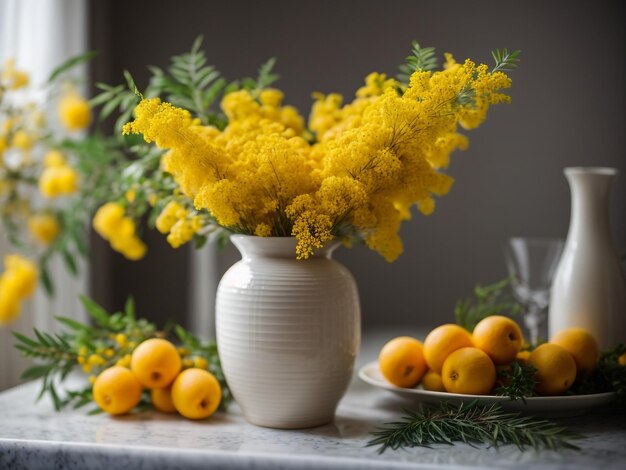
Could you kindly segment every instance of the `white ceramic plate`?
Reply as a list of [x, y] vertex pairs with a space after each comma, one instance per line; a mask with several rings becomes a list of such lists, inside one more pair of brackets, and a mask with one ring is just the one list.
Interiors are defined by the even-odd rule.
[[608, 404], [615, 398], [613, 392], [586, 395], [543, 397], [531, 397], [526, 399], [526, 403], [520, 400], [511, 400], [507, 397], [490, 395], [486, 396], [476, 395], [467, 395], [423, 390], [420, 384], [417, 388], [403, 388], [395, 386], [386, 381], [380, 371], [377, 362], [372, 362], [363, 366], [359, 371], [359, 377], [364, 381], [376, 387], [388, 390], [406, 398], [413, 399], [427, 403], [437, 403], [444, 401], [456, 404], [467, 402], [477, 399], [487, 403], [499, 403], [507, 409], [518, 410], [534, 413], [550, 414], [554, 416], [571, 416], [584, 413], [592, 408]]

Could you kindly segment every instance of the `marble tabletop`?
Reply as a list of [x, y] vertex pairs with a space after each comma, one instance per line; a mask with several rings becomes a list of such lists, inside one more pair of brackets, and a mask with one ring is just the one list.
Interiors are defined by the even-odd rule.
[[[219, 413], [207, 420], [198, 422], [189, 421], [176, 416], [150, 412], [114, 418], [106, 415], [87, 416], [84, 410], [55, 412], [48, 401], [35, 402], [39, 383], [28, 383], [0, 393], [0, 469], [168, 469], [232, 468], [237, 469], [389, 469], [412, 468], [560, 468], [577, 469], [600, 468], [604, 470], [626, 468], [626, 425], [623, 415], [617, 415], [609, 409], [600, 409], [586, 415], [558, 421], [585, 436], [577, 444], [584, 450], [534, 451], [522, 452], [512, 445], [497, 448], [473, 447], [462, 444], [452, 446], [442, 445], [398, 451], [388, 451], [380, 456], [375, 448], [366, 447], [370, 432], [383, 423], [399, 417], [403, 408], [416, 406], [386, 391], [375, 389], [355, 377], [339, 407], [334, 424], [306, 430], [284, 431], [257, 427], [246, 422], [236, 404], [231, 405], [228, 413]], [[387, 338], [406, 332], [402, 330], [385, 330], [365, 336], [358, 366], [375, 359], [378, 350]]]

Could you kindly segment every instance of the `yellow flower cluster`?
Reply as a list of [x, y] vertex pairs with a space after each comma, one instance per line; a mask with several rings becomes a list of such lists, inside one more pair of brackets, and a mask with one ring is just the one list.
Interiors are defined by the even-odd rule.
[[49, 244], [57, 238], [61, 228], [56, 216], [46, 213], [30, 216], [27, 223], [27, 225], [29, 231], [35, 240], [45, 245]]
[[51, 198], [63, 195], [67, 195], [76, 192], [78, 184], [78, 177], [76, 172], [72, 167], [68, 165], [62, 154], [59, 151], [53, 150], [47, 153], [44, 158], [44, 169], [38, 181], [40, 191], [46, 198]]
[[[186, 111], [155, 99], [143, 100], [135, 110], [136, 119], [124, 127], [124, 133], [141, 133], [146, 141], [168, 150], [163, 159], [163, 165], [198, 210], [205, 210], [222, 226], [234, 232], [263, 236], [296, 236], [298, 258], [306, 258], [331, 239], [359, 237], [391, 262], [403, 251], [398, 233], [402, 221], [410, 218], [412, 205], [428, 216], [435, 208], [434, 196], [444, 196], [449, 190], [453, 180], [443, 173], [452, 151], [467, 148], [467, 138], [457, 132], [459, 124], [468, 129], [476, 127], [484, 120], [490, 105], [508, 101], [509, 97], [498, 91], [510, 87], [510, 79], [502, 72], [490, 73], [485, 65], [476, 65], [470, 59], [459, 65], [448, 55], [446, 69], [436, 72], [417, 70], [406, 87], [382, 74], [370, 73], [352, 102], [344, 105], [342, 96], [316, 94], [308, 126], [315, 136], [314, 142], [307, 141], [301, 118], [293, 108], [282, 106], [283, 94], [276, 90], [266, 90], [258, 95], [244, 90], [226, 94], [221, 106], [228, 119], [228, 126], [222, 131], [210, 126], [203, 126]], [[184, 208], [171, 204], [162, 213], [158, 223], [159, 231], [172, 235], [174, 225], [189, 220]], [[192, 237], [187, 227], [181, 237], [172, 237], [173, 244]]]
[[140, 238], [137, 237], [135, 224], [132, 218], [125, 216], [125, 210], [123, 206], [112, 202], [105, 204], [99, 208], [94, 217], [93, 222], [94, 229], [105, 239], [110, 242], [112, 248], [131, 260], [136, 260], [140, 259], [145, 255], [147, 248]]
[[187, 209], [174, 200], [166, 205], [159, 215], [156, 221], [156, 229], [163, 234], [167, 234], [167, 241], [172, 247], [177, 248], [190, 241], [193, 237], [203, 226], [200, 216], [191, 214]]
[[0, 325], [10, 323], [18, 317], [20, 312], [20, 303], [26, 298], [32, 295], [35, 289], [38, 275], [35, 265], [27, 259], [15, 254], [13, 255], [7, 255], [4, 260], [5, 270], [0, 277]]
[[60, 121], [65, 128], [70, 131], [78, 131], [87, 128], [91, 122], [92, 118], [91, 108], [88, 102], [75, 92], [71, 91], [60, 99], [58, 107], [58, 116]]
[[12, 90], [19, 89], [27, 86], [29, 82], [28, 74], [15, 68], [15, 60], [11, 58], [6, 60], [3, 68], [0, 72], [0, 86]]

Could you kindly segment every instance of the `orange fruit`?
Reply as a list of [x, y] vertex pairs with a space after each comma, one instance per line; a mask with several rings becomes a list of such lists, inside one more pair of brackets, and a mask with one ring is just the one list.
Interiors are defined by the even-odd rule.
[[141, 384], [135, 376], [129, 369], [119, 366], [113, 366], [101, 372], [95, 380], [92, 391], [94, 400], [101, 409], [110, 414], [114, 415], [125, 414], [137, 405], [141, 399], [142, 389]]
[[407, 388], [414, 387], [422, 378], [427, 368], [423, 353], [423, 348], [422, 343], [413, 338], [404, 336], [395, 338], [386, 343], [379, 353], [379, 367], [383, 375], [388, 381], [394, 385]]
[[441, 375], [431, 370], [428, 370], [422, 379], [422, 385], [424, 390], [442, 392], [446, 392], [446, 389], [443, 383]]
[[537, 370], [535, 377], [538, 383], [536, 384], [535, 389], [540, 395], [558, 395], [563, 393], [571, 387], [576, 377], [576, 363], [570, 354], [563, 348], [555, 344], [545, 343], [535, 349], [529, 357], [528, 364], [533, 365]]
[[427, 336], [424, 342], [424, 356], [427, 364], [430, 369], [437, 373], [441, 373], [444, 362], [451, 353], [461, 348], [473, 346], [472, 338], [469, 332], [460, 326], [453, 324], [444, 324], [432, 330]]
[[562, 347], [571, 354], [576, 364], [577, 374], [577, 379], [582, 380], [586, 379], [596, 367], [599, 359], [599, 347], [595, 338], [586, 330], [582, 328], [570, 328], [557, 333], [550, 341], [550, 343], [558, 345]]
[[213, 374], [205, 370], [196, 368], [189, 368], [180, 373], [173, 383], [171, 393], [172, 401], [177, 411], [186, 418], [193, 419], [203, 419], [213, 414], [218, 407], [222, 396], [220, 384]]
[[624, 366], [626, 366], [626, 353], [623, 354], [618, 357], [618, 361], [619, 365]]
[[531, 353], [531, 351], [525, 350], [517, 353], [515, 360], [519, 362], [524, 364], [527, 363]]
[[442, 380], [447, 392], [463, 394], [484, 395], [488, 394], [493, 389], [496, 379], [496, 368], [489, 356], [480, 349], [473, 347], [465, 347], [457, 350], [450, 354], [444, 363], [442, 371]]
[[171, 395], [171, 386], [161, 389], [151, 389], [151, 401], [154, 407], [158, 410], [162, 412], [169, 413], [173, 413], [177, 411], [173, 403]]
[[170, 342], [164, 339], [158, 338], [152, 338], [141, 343], [133, 352], [131, 358], [131, 370], [137, 377], [143, 386], [151, 389], [158, 388], [156, 389], [164, 388], [171, 384], [181, 370], [181, 360], [178, 352], [175, 346]]
[[515, 359], [523, 344], [523, 337], [520, 329], [516, 322], [507, 317], [499, 315], [493, 315], [485, 318], [478, 323], [475, 327], [472, 334], [474, 345], [489, 355], [489, 356], [495, 364], [506, 364]]

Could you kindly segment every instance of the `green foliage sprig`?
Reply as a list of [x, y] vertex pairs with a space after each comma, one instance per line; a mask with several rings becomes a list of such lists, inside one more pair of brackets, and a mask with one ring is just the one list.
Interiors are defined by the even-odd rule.
[[453, 445], [456, 441], [471, 444], [485, 444], [496, 447], [500, 445], [511, 444], [516, 445], [520, 450], [533, 449], [556, 449], [560, 448], [579, 449], [571, 442], [579, 436], [549, 421], [523, 416], [517, 412], [505, 412], [499, 404], [486, 405], [477, 400], [457, 405], [443, 402], [436, 406], [425, 406], [422, 412], [405, 410], [406, 414], [400, 421], [388, 423], [382, 428], [372, 433], [374, 437], [367, 446], [379, 446], [379, 454], [388, 449], [395, 450], [410, 447], [428, 447], [434, 444], [446, 444]]
[[406, 62], [399, 66], [399, 72], [397, 76], [398, 79], [401, 83], [408, 84], [410, 77], [414, 72], [419, 70], [432, 71], [438, 68], [438, 60], [435, 55], [435, 47], [421, 47], [418, 42], [414, 40], [412, 43], [411, 55], [406, 57]]
[[[15, 346], [26, 357], [38, 359], [38, 364], [27, 369], [21, 376], [26, 380], [42, 379], [42, 386], [38, 399], [47, 394], [52, 399], [55, 409], [59, 410], [69, 405], [79, 408], [93, 402], [90, 384], [78, 390], [64, 390], [59, 387], [72, 371], [81, 365], [85, 372], [95, 376], [108, 367], [125, 362], [128, 365], [133, 349], [144, 340], [155, 337], [165, 337], [171, 332], [159, 329], [146, 319], [136, 318], [134, 301], [130, 297], [122, 312], [109, 313], [99, 305], [87, 297], [81, 297], [81, 302], [92, 321], [93, 325], [85, 324], [66, 317], [56, 317], [56, 320], [67, 328], [65, 332], [53, 335], [34, 329], [34, 337], [29, 337], [16, 332], [13, 333], [18, 342]], [[216, 377], [222, 386], [223, 396], [220, 408], [225, 410], [231, 400], [231, 395], [223, 375], [215, 342], [203, 342], [181, 327], [176, 325], [175, 330], [181, 347], [187, 350], [187, 355], [204, 358], [207, 362], [208, 368]], [[148, 398], [146, 394], [142, 402], [146, 406]], [[96, 408], [89, 413], [95, 413], [100, 411]]]
[[498, 380], [501, 385], [495, 389], [495, 395], [507, 396], [514, 400], [520, 399], [526, 404], [526, 398], [534, 396], [534, 388], [537, 383], [535, 376], [537, 370], [534, 366], [514, 361], [509, 367], [503, 369], [498, 372]]
[[512, 282], [512, 278], [508, 277], [492, 284], [483, 286], [479, 284], [474, 288], [474, 299], [468, 298], [459, 300], [456, 305], [454, 313], [458, 324], [467, 330], [471, 332], [478, 323], [483, 319], [491, 315], [506, 315], [513, 316], [518, 314], [521, 310], [521, 305], [508, 293], [508, 288]]
[[491, 72], [502, 71], [500, 72], [510, 71], [514, 69], [518, 66], [521, 50], [517, 50], [509, 53], [507, 49], [505, 48], [501, 50], [497, 49], [492, 51], [492, 55], [495, 62], [495, 65]]

